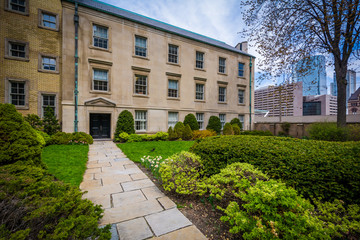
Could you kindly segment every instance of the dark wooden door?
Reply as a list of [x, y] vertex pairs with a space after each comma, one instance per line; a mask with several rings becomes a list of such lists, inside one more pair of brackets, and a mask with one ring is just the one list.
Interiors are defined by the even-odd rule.
[[90, 114], [90, 134], [94, 139], [105, 138], [110, 138], [110, 123], [111, 125], [110, 118], [111, 114]]

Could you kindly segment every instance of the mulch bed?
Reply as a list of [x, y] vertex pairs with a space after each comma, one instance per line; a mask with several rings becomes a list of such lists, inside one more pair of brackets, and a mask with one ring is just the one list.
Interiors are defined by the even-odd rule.
[[221, 211], [216, 209], [216, 206], [211, 204], [209, 200], [205, 198], [195, 197], [185, 195], [181, 195], [174, 193], [165, 191], [158, 180], [154, 178], [153, 174], [139, 163], [136, 163], [141, 170], [147, 175], [164, 194], [177, 204], [178, 209], [204, 234], [209, 240], [230, 240], [241, 239], [240, 235], [229, 234], [229, 226], [221, 221], [220, 222], [220, 218], [223, 214]]

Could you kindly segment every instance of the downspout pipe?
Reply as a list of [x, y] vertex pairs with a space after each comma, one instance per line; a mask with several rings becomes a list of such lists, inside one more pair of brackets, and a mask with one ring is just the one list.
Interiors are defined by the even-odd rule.
[[250, 71], [249, 78], [249, 114], [250, 112], [249, 117], [249, 124], [250, 122], [249, 129], [251, 132], [252, 128], [252, 94], [251, 96], [252, 92], [252, 58], [250, 55], [250, 60], [249, 67]]
[[75, 34], [75, 84], [74, 97], [75, 109], [74, 128], [74, 132], [78, 132], [78, 31], [79, 21], [78, 8], [78, 4], [76, 0], [75, 3], [75, 12], [74, 16]]

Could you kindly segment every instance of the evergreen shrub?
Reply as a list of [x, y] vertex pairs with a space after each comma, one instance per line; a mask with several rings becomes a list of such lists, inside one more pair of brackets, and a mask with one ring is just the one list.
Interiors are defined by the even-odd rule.
[[194, 140], [201, 139], [208, 137], [215, 136], [217, 135], [215, 131], [211, 130], [197, 130], [193, 131], [193, 138]]
[[0, 104], [0, 165], [10, 164], [19, 161], [26, 162], [30, 164], [43, 165], [41, 158], [42, 147], [43, 147], [41, 139], [35, 129], [32, 128], [23, 118], [21, 114], [17, 112], [14, 105], [10, 104]]
[[103, 211], [100, 205], [94, 206], [91, 201], [82, 199], [82, 192], [77, 188], [56, 180], [42, 168], [34, 166], [26, 165], [18, 162], [13, 164], [2, 166], [0, 168], [0, 219], [2, 219], [0, 227], [0, 238], [3, 239], [105, 239], [111, 239], [110, 224], [103, 229], [98, 228], [98, 223], [101, 217]]
[[233, 124], [232, 127], [233, 127], [234, 135], [240, 135], [241, 134], [241, 130], [239, 126], [237, 124]]
[[243, 128], [242, 124], [238, 118], [233, 118], [230, 122], [231, 125], [235, 125], [234, 124], [238, 125], [241, 130]]
[[28, 122], [34, 129], [38, 130], [42, 130], [43, 128], [43, 124], [41, 119], [38, 115], [34, 114], [26, 114], [28, 115], [24, 116], [24, 120]]
[[285, 181], [287, 185], [295, 188], [301, 194], [307, 198], [315, 199], [320, 198], [324, 201], [332, 201], [336, 199], [341, 199], [348, 203], [360, 203], [360, 143], [356, 142], [344, 142], [346, 143], [308, 140], [303, 140], [291, 138], [284, 138], [261, 136], [218, 136], [205, 139], [193, 145], [189, 150], [202, 157], [205, 172], [208, 176], [218, 173], [221, 169], [234, 162], [241, 162], [250, 163], [264, 172], [266, 172], [269, 177]]
[[272, 132], [268, 130], [264, 131], [260, 130], [245, 130], [247, 131], [242, 131], [240, 135], [246, 135], [261, 136], [273, 136]]
[[232, 125], [229, 123], [225, 123], [223, 130], [223, 135], [234, 135], [234, 131]]
[[[143, 139], [142, 135], [134, 134], [130, 134], [128, 140], [126, 141], [130, 143], [135, 142], [142, 142], [144, 138]], [[146, 136], [145, 136], [146, 138], [148, 137]]]
[[91, 144], [93, 143], [93, 139], [92, 136], [83, 132], [70, 133], [62, 132], [57, 132], [56, 134], [52, 135], [49, 141], [47, 141], [47, 145], [58, 145], [77, 144]]
[[170, 126], [168, 130], [168, 138], [170, 141], [178, 139], [177, 138], [176, 133], [175, 132], [171, 126]]
[[218, 134], [220, 134], [221, 130], [221, 122], [219, 117], [215, 116], [211, 116], [209, 119], [208, 126], [207, 124], [206, 130], [212, 130], [216, 132]]
[[47, 107], [45, 111], [45, 115], [42, 121], [43, 127], [43, 131], [47, 133], [48, 135], [52, 135], [60, 131], [61, 129], [58, 119], [57, 119], [53, 109], [51, 107]]
[[182, 138], [184, 140], [191, 140], [193, 137], [193, 133], [191, 129], [190, 125], [187, 124], [185, 127]]
[[183, 134], [185, 130], [185, 128], [184, 124], [180, 121], [176, 123], [174, 127], [174, 131], [177, 138], [177, 139], [182, 138], [183, 138]]
[[119, 114], [116, 126], [115, 135], [115, 141], [118, 141], [118, 137], [120, 133], [125, 132], [129, 134], [135, 134], [134, 121], [134, 119], [132, 113], [127, 110], [124, 110]]
[[182, 123], [186, 126], [188, 124], [190, 126], [191, 130], [199, 130], [199, 125], [194, 114], [188, 114], [185, 116], [184, 123]]
[[347, 141], [349, 133], [349, 129], [345, 127], [338, 127], [336, 123], [326, 122], [323, 122], [319, 123], [314, 123], [310, 125], [307, 129], [310, 139], [316, 140], [331, 141]]

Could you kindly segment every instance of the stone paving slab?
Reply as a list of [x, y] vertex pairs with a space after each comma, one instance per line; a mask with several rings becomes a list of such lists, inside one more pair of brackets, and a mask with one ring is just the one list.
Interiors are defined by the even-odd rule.
[[85, 190], [87, 191], [94, 188], [101, 187], [102, 185], [101, 180], [85, 180], [80, 184], [80, 188], [81, 190]]
[[147, 216], [145, 218], [150, 226], [154, 232], [156, 236], [160, 236], [164, 234], [168, 233], [181, 228], [192, 225], [192, 223], [177, 209], [169, 209], [171, 210], [166, 210], [158, 213]]
[[176, 205], [170, 198], [166, 197], [162, 197], [157, 199], [161, 205], [162, 205], [164, 209], [168, 209], [175, 208], [176, 206]]
[[123, 192], [123, 190], [120, 184], [116, 184], [112, 185], [109, 185], [97, 188], [92, 189], [86, 193], [85, 192], [84, 196], [89, 197], [100, 196], [104, 195], [108, 195], [112, 194], [119, 193]]
[[141, 190], [144, 194], [147, 199], [156, 199], [160, 197], [164, 197], [166, 195], [160, 191], [156, 186], [152, 186], [154, 187], [142, 188]]
[[124, 205], [145, 201], [147, 200], [141, 190], [136, 190], [134, 191], [124, 192], [122, 193], [112, 194], [113, 204], [114, 207], [118, 207]]
[[136, 180], [146, 179], [149, 178], [145, 175], [147, 174], [141, 173], [137, 173], [133, 174], [130, 174], [131, 179], [135, 181]]
[[149, 179], [145, 179], [141, 180], [133, 181], [129, 182], [121, 183], [122, 188], [123, 186], [124, 191], [130, 191], [138, 189], [147, 188], [145, 187], [155, 186], [155, 184]]
[[108, 176], [104, 176], [100, 179], [102, 179], [102, 183], [104, 186], [109, 185], [118, 184], [126, 182], [132, 181], [130, 175], [126, 174], [118, 174], [116, 175]]
[[161, 236], [159, 237], [154, 237], [150, 239], [152, 240], [206, 240], [207, 238], [194, 226], [190, 226], [185, 228], [177, 230]]
[[148, 238], [153, 236], [153, 234], [144, 218], [143, 217], [131, 220], [120, 223], [117, 224], [117, 227], [120, 237], [121, 240], [140, 240]]

